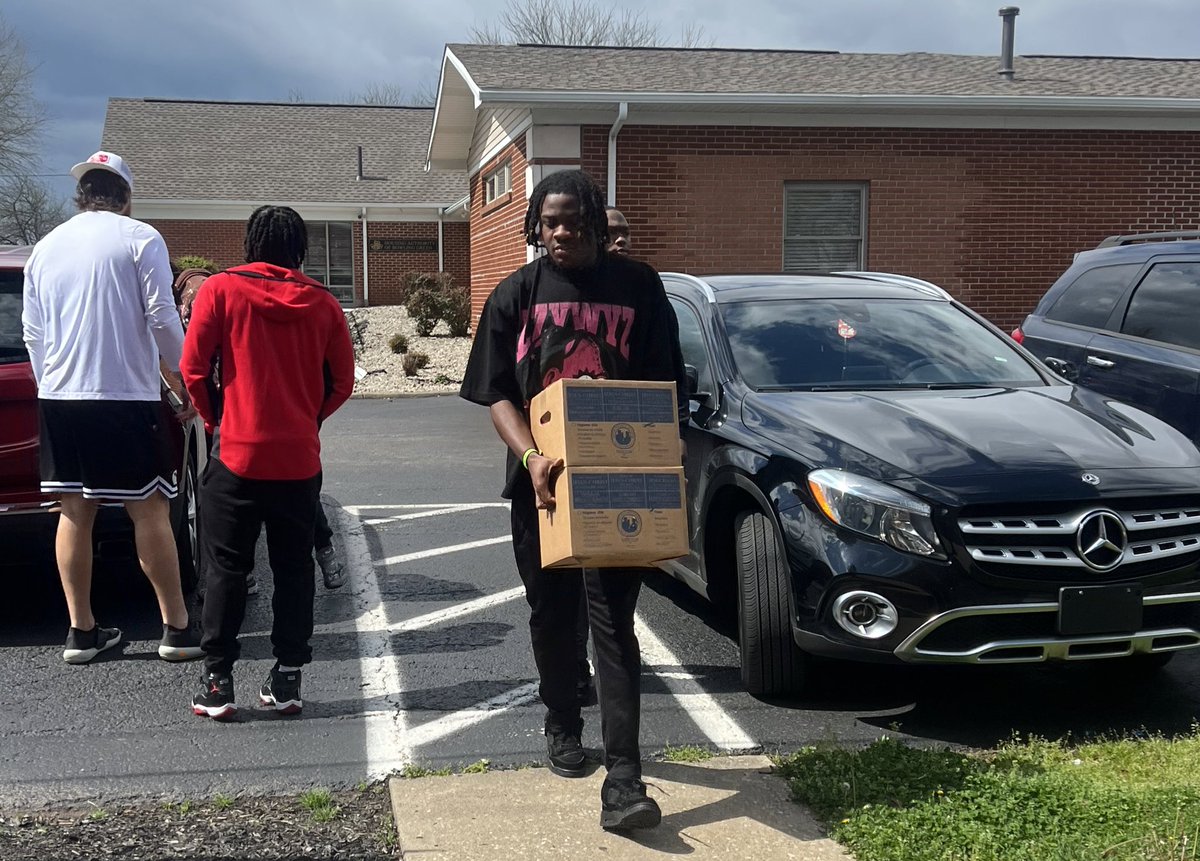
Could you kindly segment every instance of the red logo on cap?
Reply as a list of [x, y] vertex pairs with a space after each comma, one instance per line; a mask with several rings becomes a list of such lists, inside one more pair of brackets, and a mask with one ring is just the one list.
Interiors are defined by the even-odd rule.
[[88, 162], [99, 163], [107, 163], [109, 159], [107, 154], [97, 154], [90, 158]]

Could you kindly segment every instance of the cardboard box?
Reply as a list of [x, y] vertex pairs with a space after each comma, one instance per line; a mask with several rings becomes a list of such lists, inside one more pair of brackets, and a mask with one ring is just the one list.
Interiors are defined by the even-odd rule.
[[539, 512], [542, 567], [651, 567], [657, 562], [682, 556], [688, 552], [687, 514], [683, 467], [658, 468], [567, 467], [557, 477], [553, 486], [557, 506], [552, 510]]
[[557, 381], [532, 399], [530, 410], [531, 429], [538, 448], [548, 457], [561, 458], [567, 466], [640, 466], [677, 467], [682, 463], [675, 384], [671, 382], [644, 382], [577, 379]]

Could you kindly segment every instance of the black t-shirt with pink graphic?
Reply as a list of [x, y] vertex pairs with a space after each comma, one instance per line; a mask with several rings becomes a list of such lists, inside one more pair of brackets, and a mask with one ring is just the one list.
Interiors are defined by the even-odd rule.
[[[658, 274], [648, 265], [616, 255], [602, 254], [596, 265], [582, 270], [562, 270], [543, 256], [526, 265], [501, 282], [488, 299], [481, 314], [460, 395], [467, 400], [488, 406], [507, 399], [526, 413], [530, 398], [559, 379], [589, 378], [676, 381], [680, 421], [688, 420], [687, 382], [679, 346], [676, 319]], [[515, 481], [525, 474], [517, 458], [510, 451], [504, 497], [510, 497]]]

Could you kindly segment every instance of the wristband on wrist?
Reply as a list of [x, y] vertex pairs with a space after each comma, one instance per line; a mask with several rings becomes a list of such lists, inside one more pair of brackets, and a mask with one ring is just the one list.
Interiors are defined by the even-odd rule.
[[533, 454], [542, 455], [541, 451], [535, 448], [531, 447], [524, 452], [521, 460], [523, 468], [528, 469], [528, 459], [532, 453]]

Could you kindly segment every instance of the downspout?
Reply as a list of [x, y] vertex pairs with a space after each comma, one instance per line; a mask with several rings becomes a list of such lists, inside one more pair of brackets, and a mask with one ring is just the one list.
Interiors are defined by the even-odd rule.
[[362, 222], [362, 250], [363, 272], [363, 302], [364, 306], [369, 307], [369, 282], [368, 259], [368, 230], [367, 209], [365, 206], [361, 208], [360, 215]]
[[608, 139], [607, 203], [610, 206], [615, 206], [617, 185], [616, 181], [617, 163], [617, 155], [616, 140], [628, 116], [628, 102], [620, 102], [617, 117], [609, 132]]
[[444, 261], [444, 219], [445, 207], [439, 207], [438, 212], [438, 268], [439, 272], [445, 272]]

